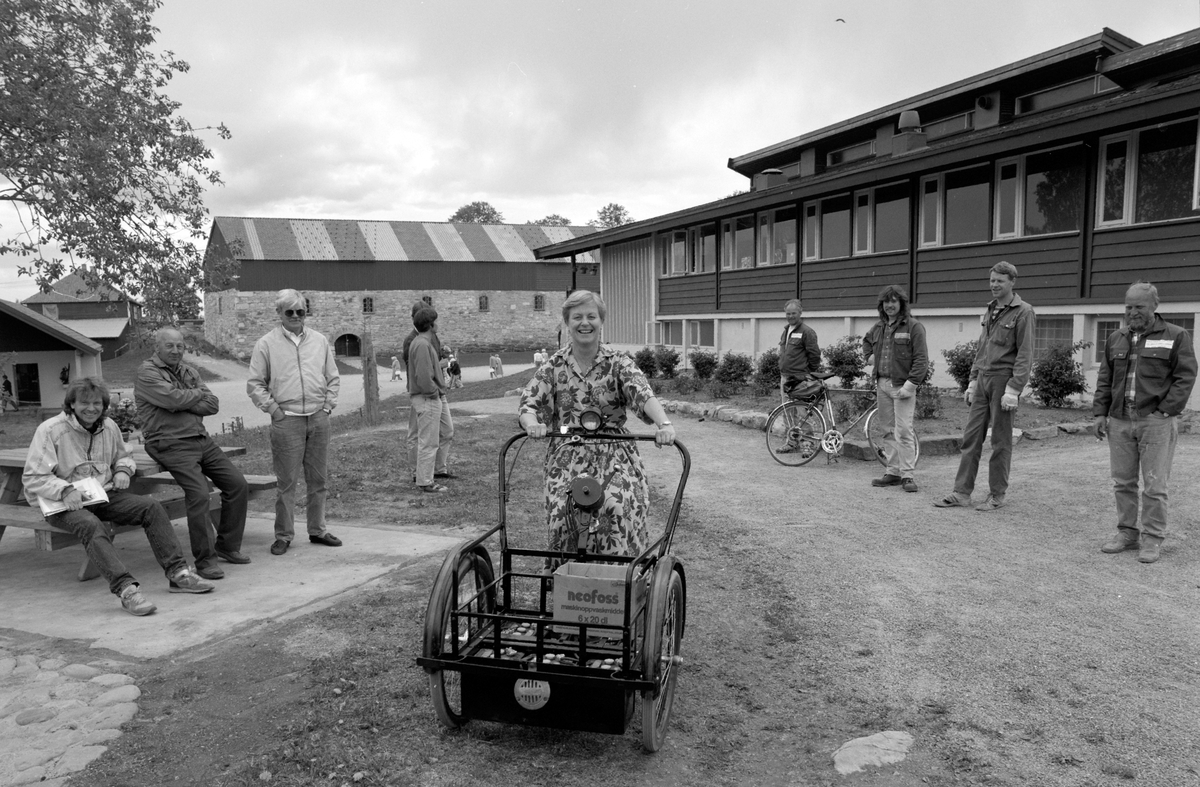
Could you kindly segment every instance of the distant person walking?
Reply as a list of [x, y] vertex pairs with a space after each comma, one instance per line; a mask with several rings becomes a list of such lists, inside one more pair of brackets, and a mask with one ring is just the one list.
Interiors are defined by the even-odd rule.
[[[1156, 312], [1159, 301], [1156, 287], [1148, 282], [1137, 282], [1128, 289], [1125, 299], [1125, 326], [1109, 335], [1099, 369], [1093, 406], [1095, 435], [1100, 439], [1109, 436], [1110, 464], [1117, 510], [1117, 535], [1101, 547], [1101, 552], [1114, 553], [1137, 548], [1140, 563], [1156, 563], [1167, 531], [1168, 485], [1177, 440], [1179, 416], [1187, 404], [1197, 376], [1197, 361], [1189, 334], [1184, 328], [1164, 321]], [[1140, 530], [1138, 526], [1139, 495], [1139, 470], [1142, 481]]]
[[6, 413], [10, 406], [15, 411], [20, 410], [13, 395], [13, 388], [7, 374], [3, 374], [0, 383], [0, 415]]
[[326, 530], [327, 462], [331, 412], [336, 407], [340, 388], [340, 376], [335, 363], [332, 345], [324, 335], [306, 327], [306, 298], [294, 289], [284, 289], [277, 294], [276, 309], [281, 324], [258, 340], [251, 355], [247, 392], [256, 406], [271, 416], [270, 432], [274, 471], [278, 481], [275, 517], [275, 540], [270, 551], [274, 556], [286, 553], [294, 537], [294, 517], [296, 486], [302, 469], [307, 490], [306, 511], [307, 528], [310, 542], [333, 547], [341, 546], [343, 542]]
[[397, 356], [391, 356], [391, 366], [392, 372], [390, 381], [403, 380], [402, 373], [402, 364]]
[[992, 453], [989, 465], [989, 495], [975, 510], [983, 512], [993, 511], [1004, 506], [1010, 471], [1013, 422], [1020, 396], [1030, 379], [1036, 317], [1033, 308], [1014, 292], [1017, 275], [1017, 268], [1004, 260], [990, 268], [989, 285], [993, 297], [983, 317], [977, 352], [964, 398], [971, 407], [963, 436], [960, 463], [953, 491], [934, 503], [939, 507], [970, 506], [985, 439], [990, 425]]
[[490, 378], [492, 379], [496, 379], [504, 376], [503, 365], [502, 360], [499, 354], [494, 352], [489, 358]]

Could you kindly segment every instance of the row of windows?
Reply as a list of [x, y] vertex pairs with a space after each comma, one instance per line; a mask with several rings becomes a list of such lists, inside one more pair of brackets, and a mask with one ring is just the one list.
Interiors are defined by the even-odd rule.
[[[715, 348], [715, 320], [666, 320], [649, 324], [648, 343], [679, 347]], [[1071, 345], [1074, 341], [1074, 318], [1070, 316], [1039, 316], [1036, 321], [1034, 335], [1034, 361], [1043, 359], [1048, 349], [1055, 345]], [[1092, 353], [1092, 362], [1099, 363], [1103, 357], [1104, 347], [1109, 335], [1121, 327], [1123, 321], [1117, 317], [1096, 319], [1095, 324], [1095, 337]], [[1195, 314], [1161, 314], [1162, 318], [1171, 323], [1178, 325], [1194, 335]]]
[[[826, 197], [802, 204], [802, 227], [795, 206], [767, 209], [658, 236], [659, 271], [663, 277], [726, 270], [796, 263], [800, 230], [803, 238], [802, 260], [811, 261], [908, 250], [913, 207], [918, 211], [917, 243], [925, 248], [1081, 231], [1083, 222], [1087, 158], [1084, 144], [1074, 144], [921, 177], [917, 205], [912, 206], [908, 181]], [[1103, 138], [1100, 143], [1096, 220], [1100, 228], [1200, 216], [1200, 158], [1197, 154], [1200, 123], [1193, 118]]]
[[[375, 310], [374, 299], [372, 296], [362, 297], [362, 312], [365, 314], [373, 314]], [[486, 312], [490, 310], [490, 305], [489, 296], [481, 294], [478, 298], [478, 311], [482, 312]], [[533, 307], [535, 311], [545, 311], [545, 295], [535, 293]], [[425, 304], [433, 306], [432, 296], [423, 296], [422, 300]], [[310, 315], [312, 310], [306, 309]]]

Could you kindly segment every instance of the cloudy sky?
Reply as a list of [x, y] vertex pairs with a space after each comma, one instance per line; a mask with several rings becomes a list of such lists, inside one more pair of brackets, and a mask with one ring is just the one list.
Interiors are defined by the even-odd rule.
[[[228, 125], [232, 140], [209, 139], [226, 186], [209, 191], [206, 201], [212, 215], [445, 221], [461, 204], [486, 199], [515, 224], [557, 213], [583, 225], [610, 201], [623, 204], [636, 219], [648, 218], [722, 197], [748, 184], [726, 167], [727, 159], [1099, 32], [1106, 26], [1145, 44], [1200, 26], [1200, 0], [746, 0], [600, 0], [564, 2], [553, 0], [168, 0], [156, 17], [160, 45], [192, 65], [167, 88], [193, 126]], [[0, 261], [0, 299], [22, 299], [36, 291], [10, 261]]]

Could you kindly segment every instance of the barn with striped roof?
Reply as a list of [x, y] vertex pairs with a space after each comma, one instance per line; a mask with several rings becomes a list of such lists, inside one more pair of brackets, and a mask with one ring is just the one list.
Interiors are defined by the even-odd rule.
[[205, 295], [205, 338], [213, 344], [247, 357], [257, 339], [277, 323], [274, 307], [275, 294], [282, 288], [296, 288], [307, 297], [311, 316], [307, 324], [331, 338], [339, 355], [359, 356], [363, 332], [369, 330], [377, 353], [397, 352], [411, 328], [411, 306], [420, 299], [432, 304], [439, 312], [439, 334], [445, 344], [464, 350], [527, 349], [549, 346], [556, 342], [562, 301], [573, 288], [596, 289], [599, 285], [598, 264], [589, 252], [558, 259], [536, 260], [535, 249], [596, 231], [591, 227], [354, 220], [215, 217], [205, 257], [214, 285]]

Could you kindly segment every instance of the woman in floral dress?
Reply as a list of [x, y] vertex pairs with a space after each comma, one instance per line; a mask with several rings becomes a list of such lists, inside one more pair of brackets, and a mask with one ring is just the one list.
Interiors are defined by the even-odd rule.
[[[626, 432], [627, 409], [647, 423], [657, 425], [656, 444], [671, 445], [675, 439], [674, 429], [644, 376], [629, 357], [599, 343], [606, 312], [605, 304], [597, 294], [580, 289], [566, 299], [561, 312], [570, 344], [547, 358], [522, 394], [519, 415], [522, 428], [531, 438], [552, 437], [545, 463], [545, 488], [549, 549], [573, 553], [579, 546], [593, 553], [634, 556], [643, 552], [650, 543], [646, 522], [649, 498], [645, 469], [634, 441], [592, 442], [565, 445], [556, 436], [562, 427], [577, 428], [584, 410], [599, 410], [607, 432]], [[605, 501], [584, 533], [575, 532], [570, 513], [569, 493], [571, 481], [584, 474], [605, 483]]]

